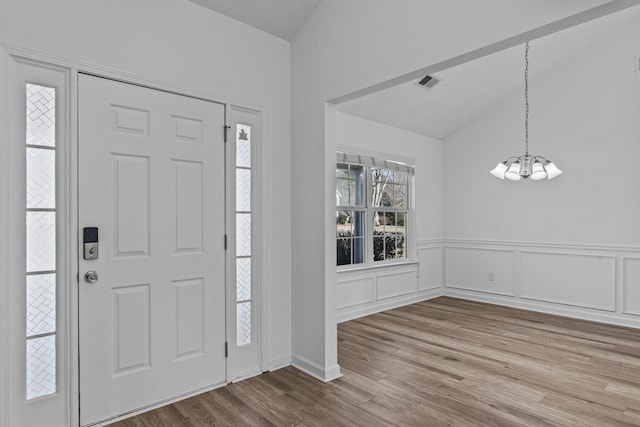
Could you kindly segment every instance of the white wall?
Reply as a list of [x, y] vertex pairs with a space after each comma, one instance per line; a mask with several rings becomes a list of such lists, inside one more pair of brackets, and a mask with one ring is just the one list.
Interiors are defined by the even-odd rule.
[[[640, 73], [636, 69], [640, 46], [640, 21], [638, 17], [621, 29], [530, 82], [530, 152], [552, 159], [565, 172], [552, 181], [500, 181], [487, 172], [499, 161], [523, 152], [523, 94], [515, 94], [444, 140], [444, 194], [447, 294], [469, 297], [582, 317], [640, 326], [640, 318], [630, 314], [639, 308], [635, 298], [640, 293], [640, 278], [637, 259], [640, 254], [640, 181], [636, 174], [640, 148]], [[530, 54], [531, 67], [535, 67], [535, 41]], [[495, 273], [494, 281], [487, 280], [489, 270]]]
[[335, 308], [336, 304], [335, 285], [336, 281], [334, 233], [335, 222], [334, 203], [335, 110], [324, 105], [326, 101], [476, 49], [603, 3], [596, 0], [582, 1], [524, 0], [516, 2], [509, 0], [465, 1], [432, 0], [375, 1], [361, 0], [324, 0], [292, 42], [292, 201], [295, 211], [292, 223], [292, 283], [293, 315], [292, 362], [327, 380], [338, 375]]
[[413, 159], [416, 171], [414, 183], [413, 200], [415, 212], [416, 253], [409, 256], [420, 264], [371, 268], [363, 270], [338, 272], [336, 302], [338, 320], [342, 321], [433, 297], [435, 288], [440, 294], [442, 285], [442, 245], [443, 223], [442, 142], [436, 139], [338, 112], [336, 116], [336, 143], [341, 147], [348, 147], [350, 152], [359, 153], [375, 152], [390, 160], [394, 160], [394, 156]]
[[[106, 1], [62, 0], [53, 2], [44, 0], [3, 0], [0, 6], [0, 44], [15, 46], [92, 67], [104, 67], [137, 78], [181, 89], [224, 102], [262, 110], [263, 139], [262, 190], [265, 196], [262, 206], [264, 242], [277, 242], [279, 248], [287, 248], [291, 239], [291, 228], [287, 218], [291, 208], [289, 157], [290, 147], [290, 49], [289, 43], [185, 0], [112, 0]], [[264, 272], [262, 279], [266, 292], [268, 315], [264, 335], [268, 342], [268, 366], [273, 367], [289, 363], [291, 352], [291, 257], [287, 250], [265, 251], [263, 260]], [[12, 243], [3, 238], [9, 225], [4, 223], [5, 213], [0, 209], [0, 254], [7, 254]], [[7, 125], [4, 113], [0, 119], [0, 148], [14, 142], [5, 140]], [[1, 198], [5, 196], [9, 177], [0, 174]], [[3, 66], [0, 70], [2, 86], [7, 80], [7, 68]], [[0, 275], [0, 290], [11, 285]], [[0, 341], [4, 347], [5, 337], [0, 335]], [[1, 109], [7, 107], [3, 96]], [[2, 380], [2, 388], [8, 383]], [[0, 206], [6, 206], [3, 199]]]

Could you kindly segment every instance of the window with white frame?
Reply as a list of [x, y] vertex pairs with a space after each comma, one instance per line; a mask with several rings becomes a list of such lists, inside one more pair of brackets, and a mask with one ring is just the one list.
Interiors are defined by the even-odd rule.
[[414, 173], [414, 167], [407, 164], [347, 153], [338, 152], [336, 168], [336, 227], [337, 267], [361, 264], [365, 265], [383, 262], [397, 262], [409, 258], [409, 237], [411, 212], [410, 187]]

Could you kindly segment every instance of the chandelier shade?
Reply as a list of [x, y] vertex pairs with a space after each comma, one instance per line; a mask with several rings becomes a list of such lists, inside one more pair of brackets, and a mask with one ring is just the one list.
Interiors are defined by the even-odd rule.
[[525, 46], [525, 71], [524, 75], [525, 89], [525, 154], [520, 156], [514, 156], [498, 164], [490, 173], [496, 177], [503, 180], [506, 179], [516, 181], [530, 178], [533, 180], [553, 179], [563, 172], [552, 162], [541, 156], [536, 156], [529, 154], [529, 111], [528, 88], [528, 82], [529, 60], [528, 60], [529, 46], [528, 41]]

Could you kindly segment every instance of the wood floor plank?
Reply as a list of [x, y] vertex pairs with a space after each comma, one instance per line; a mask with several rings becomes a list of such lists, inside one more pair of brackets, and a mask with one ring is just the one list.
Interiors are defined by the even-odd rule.
[[615, 326], [446, 297], [442, 297], [339, 324], [338, 329], [338, 359], [344, 377], [329, 383], [323, 383], [291, 367], [264, 374], [115, 423], [115, 427], [287, 426], [311, 427], [330, 426], [543, 426], [640, 426], [640, 330]]

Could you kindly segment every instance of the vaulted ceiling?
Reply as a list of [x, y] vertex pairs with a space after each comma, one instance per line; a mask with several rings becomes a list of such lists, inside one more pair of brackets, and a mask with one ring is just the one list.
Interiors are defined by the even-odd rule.
[[[436, 138], [443, 138], [480, 115], [489, 108], [507, 97], [524, 91], [524, 46], [518, 46], [433, 74], [441, 81], [430, 90], [416, 85], [416, 80], [370, 94], [339, 105], [338, 109], [345, 113]], [[529, 57], [531, 90], [535, 91], [535, 78], [551, 71], [565, 61], [571, 61], [573, 56], [625, 25], [639, 22], [635, 19], [640, 13], [639, 7], [634, 7], [547, 36], [531, 42]]]
[[[339, 111], [363, 118], [436, 138], [444, 138], [505, 98], [523, 90], [524, 46], [518, 46], [435, 73], [440, 82], [430, 90], [416, 85], [417, 80], [401, 84], [338, 105]], [[532, 41], [530, 55], [530, 79], [533, 85], [536, 77], [549, 72], [582, 51], [628, 23], [640, 13], [640, 6], [630, 8]], [[291, 40], [312, 14], [322, 0], [189, 0], [286, 40]]]
[[278, 37], [290, 41], [302, 25], [306, 22], [321, 0], [190, 0], [201, 5]]

